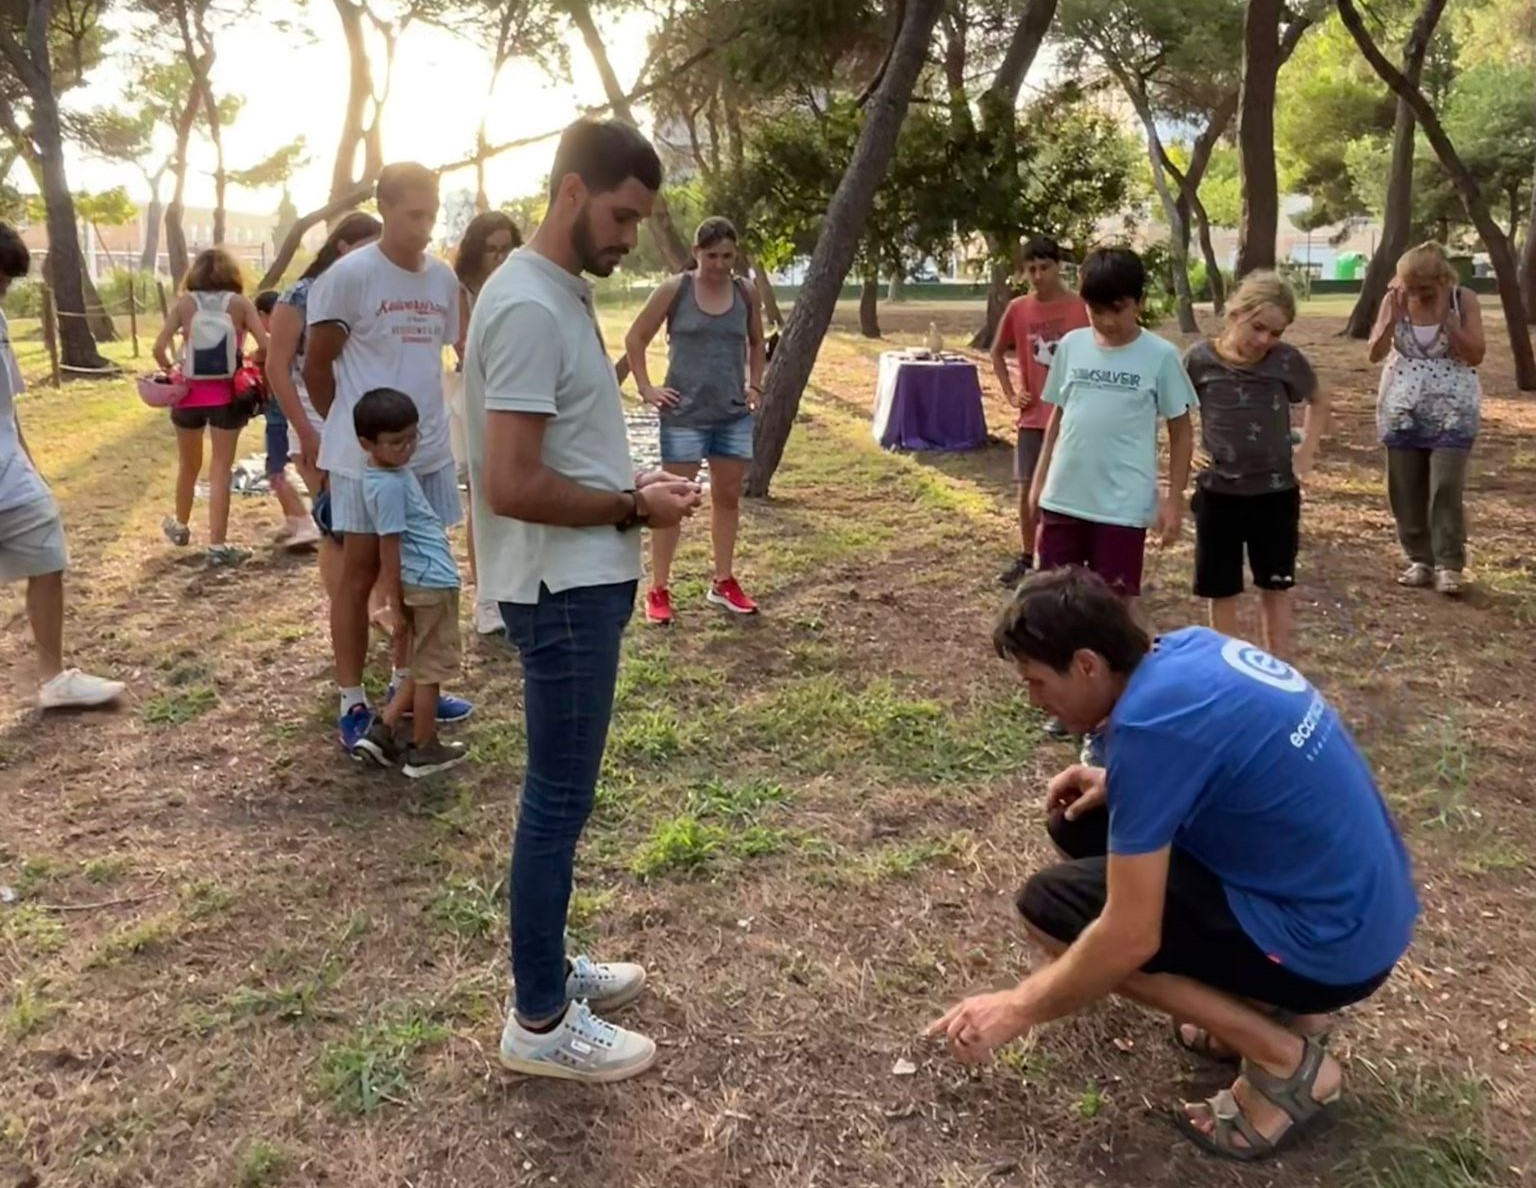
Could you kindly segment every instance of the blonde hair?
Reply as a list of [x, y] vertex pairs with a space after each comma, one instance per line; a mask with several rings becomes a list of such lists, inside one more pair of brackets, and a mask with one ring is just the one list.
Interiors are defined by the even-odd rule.
[[1274, 271], [1262, 270], [1249, 273], [1242, 280], [1227, 301], [1226, 316], [1231, 321], [1244, 315], [1255, 314], [1265, 307], [1273, 306], [1285, 316], [1287, 324], [1294, 322], [1297, 312], [1295, 294], [1284, 279]]
[[209, 248], [199, 253], [184, 278], [183, 287], [186, 292], [213, 292], [226, 291], [237, 295], [243, 293], [244, 281], [242, 269], [233, 256], [222, 248]]
[[1405, 252], [1397, 263], [1396, 272], [1397, 278], [1406, 284], [1456, 286], [1461, 279], [1452, 264], [1444, 247], [1436, 241], [1427, 241]]

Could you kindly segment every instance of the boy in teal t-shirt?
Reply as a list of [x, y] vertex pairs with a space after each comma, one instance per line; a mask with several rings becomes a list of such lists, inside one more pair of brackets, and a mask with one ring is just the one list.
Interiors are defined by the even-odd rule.
[[[1178, 540], [1193, 449], [1193, 432], [1189, 412], [1197, 400], [1175, 345], [1141, 328], [1137, 320], [1147, 284], [1144, 264], [1130, 248], [1111, 248], [1092, 251], [1080, 269], [1080, 294], [1089, 308], [1091, 327], [1066, 334], [1059, 342], [1042, 399], [1053, 407], [1029, 499], [1040, 515], [1040, 569], [1077, 565], [1094, 571], [1133, 606], [1140, 593], [1146, 528], [1155, 523], [1163, 545]], [[1159, 496], [1157, 465], [1157, 423], [1167, 421], [1170, 459], [1167, 490]]]

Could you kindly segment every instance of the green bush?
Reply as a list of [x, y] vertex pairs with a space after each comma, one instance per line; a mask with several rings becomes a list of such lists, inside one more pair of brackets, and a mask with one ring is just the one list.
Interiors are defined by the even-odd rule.
[[3, 310], [7, 318], [37, 318], [41, 316], [42, 300], [42, 287], [39, 281], [22, 279], [12, 283], [3, 303]]

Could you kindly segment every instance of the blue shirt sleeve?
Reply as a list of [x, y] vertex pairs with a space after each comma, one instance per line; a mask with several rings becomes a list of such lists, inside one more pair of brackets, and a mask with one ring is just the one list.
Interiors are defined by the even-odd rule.
[[392, 536], [404, 534], [407, 524], [407, 497], [406, 484], [394, 475], [383, 474], [371, 469], [364, 476], [363, 490], [365, 503], [377, 535]]
[[1118, 725], [1112, 727], [1108, 744], [1108, 807], [1110, 815], [1109, 853], [1128, 856], [1153, 853], [1170, 845], [1181, 824], [1188, 818], [1215, 775], [1216, 765], [1207, 748], [1200, 748], [1168, 731]]
[[1177, 351], [1170, 344], [1156, 378], [1156, 396], [1158, 415], [1166, 419], [1173, 419], [1185, 414], [1198, 402], [1194, 388]]

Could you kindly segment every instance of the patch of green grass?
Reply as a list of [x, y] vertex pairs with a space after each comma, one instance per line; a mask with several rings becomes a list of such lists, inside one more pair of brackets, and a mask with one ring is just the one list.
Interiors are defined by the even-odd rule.
[[15, 888], [19, 897], [27, 898], [36, 890], [61, 877], [66, 873], [65, 865], [51, 857], [42, 855], [27, 858], [23, 863]]
[[1022, 1081], [1041, 1080], [1048, 1074], [1052, 1063], [1050, 1058], [1030, 1036], [1021, 1040], [1015, 1041], [998, 1050], [996, 1054], [998, 1064], [1019, 1077]]
[[105, 855], [80, 863], [83, 876], [90, 882], [98, 885], [114, 881], [133, 868], [131, 860], [123, 855]]
[[673, 705], [666, 705], [621, 713], [617, 716], [607, 750], [608, 766], [616, 769], [625, 765], [659, 766], [672, 762], [694, 746], [703, 736], [702, 724], [695, 718], [683, 719]]
[[62, 1007], [47, 994], [48, 983], [40, 978], [25, 978], [14, 982], [11, 1002], [5, 1011], [3, 1033], [15, 1040], [20, 1040], [38, 1030], [59, 1013]]
[[699, 873], [728, 848], [729, 840], [725, 830], [716, 825], [703, 822], [690, 812], [657, 823], [648, 839], [635, 854], [629, 867], [637, 877], [648, 878], [667, 873]]
[[21, 904], [0, 908], [0, 942], [13, 944], [26, 955], [39, 956], [58, 951], [65, 943], [66, 931], [62, 922], [52, 914], [34, 906]]
[[276, 1020], [294, 1023], [331, 1014], [319, 1006], [321, 998], [341, 980], [341, 969], [334, 960], [326, 960], [314, 974], [291, 983], [268, 986], [239, 986], [223, 999], [228, 1020]]
[[385, 1103], [403, 1103], [408, 1092], [411, 1061], [424, 1046], [446, 1039], [449, 1029], [427, 1015], [412, 1009], [399, 1017], [361, 1026], [347, 1039], [326, 1046], [317, 1063], [316, 1075], [319, 1088], [338, 1110], [354, 1114], [369, 1114]]
[[697, 814], [717, 816], [740, 822], [757, 822], [766, 808], [782, 804], [788, 797], [788, 792], [779, 784], [764, 780], [733, 781], [714, 776], [695, 787], [690, 793], [689, 804]]
[[86, 962], [86, 968], [99, 968], [114, 964], [127, 957], [156, 952], [181, 931], [186, 922], [178, 911], [174, 910], [117, 929], [106, 936], [95, 946]]
[[213, 881], [205, 879], [184, 885], [179, 889], [189, 919], [202, 919], [225, 912], [234, 902], [235, 896], [233, 892]]
[[429, 917], [451, 934], [462, 940], [480, 940], [493, 934], [503, 926], [505, 894], [501, 881], [490, 885], [473, 878], [450, 878], [429, 900], [425, 909]]
[[526, 761], [526, 739], [521, 719], [496, 719], [486, 718], [475, 722], [467, 733], [466, 740], [472, 749], [476, 765], [521, 769]]
[[1465, 828], [1477, 815], [1467, 801], [1470, 782], [1471, 749], [1468, 736], [1458, 712], [1454, 711], [1435, 721], [1432, 727], [1433, 733], [1427, 752], [1427, 769], [1423, 774], [1424, 784], [1422, 794], [1430, 815], [1421, 822], [1424, 826], [1448, 829]]
[[1076, 1110], [1080, 1117], [1086, 1120], [1090, 1120], [1098, 1116], [1104, 1109], [1106, 1100], [1102, 1092], [1097, 1086], [1089, 1084], [1079, 1096], [1076, 1105]]
[[1479, 1079], [1421, 1072], [1384, 1076], [1373, 1066], [1365, 1065], [1378, 1081], [1377, 1090], [1366, 1099], [1374, 1118], [1368, 1124], [1372, 1140], [1354, 1143], [1353, 1155], [1335, 1180], [1343, 1188], [1493, 1188], [1502, 1183], [1500, 1162], [1487, 1137], [1486, 1120], [1489, 1108], [1486, 1085]]
[[198, 686], [154, 697], [144, 706], [143, 717], [147, 725], [178, 726], [193, 720], [212, 709], [218, 703], [218, 695], [214, 689], [204, 686]]
[[567, 916], [567, 928], [573, 943], [577, 949], [590, 948], [595, 938], [595, 922], [613, 903], [615, 896], [614, 890], [608, 888], [592, 889], [579, 886], [573, 889]]
[[892, 879], [909, 878], [923, 869], [952, 857], [962, 848], [963, 839], [959, 834], [948, 837], [918, 840], [896, 844], [858, 855], [847, 869], [858, 880], [872, 883]]
[[271, 1188], [279, 1183], [286, 1161], [286, 1156], [280, 1147], [261, 1139], [256, 1139], [248, 1146], [241, 1161], [239, 1177], [239, 1188]]

